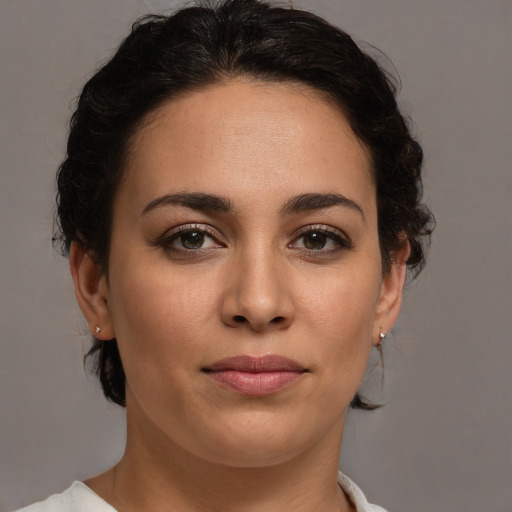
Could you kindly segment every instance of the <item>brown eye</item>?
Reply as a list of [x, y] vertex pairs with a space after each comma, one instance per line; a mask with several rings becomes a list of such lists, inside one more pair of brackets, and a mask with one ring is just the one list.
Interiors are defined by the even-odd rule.
[[310, 250], [320, 250], [324, 248], [327, 242], [328, 238], [326, 234], [319, 232], [313, 232], [306, 233], [303, 238], [304, 243], [304, 247]]
[[155, 245], [162, 247], [168, 255], [175, 257], [191, 257], [195, 255], [203, 255], [217, 249], [225, 247], [223, 243], [219, 241], [217, 233], [213, 228], [207, 225], [190, 225], [178, 226], [169, 232], [164, 233], [155, 243]]
[[341, 254], [346, 250], [352, 249], [352, 244], [345, 234], [340, 230], [328, 225], [320, 225], [318, 226], [307, 226], [301, 229], [299, 235], [290, 243], [288, 247], [300, 251], [309, 257], [326, 258], [334, 258]]
[[179, 239], [183, 247], [187, 249], [198, 249], [202, 247], [204, 243], [205, 235], [202, 231], [189, 231], [180, 235]]

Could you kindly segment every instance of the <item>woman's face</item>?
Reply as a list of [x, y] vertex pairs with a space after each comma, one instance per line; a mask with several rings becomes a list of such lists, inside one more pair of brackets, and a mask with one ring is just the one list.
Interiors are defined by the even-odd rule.
[[262, 466], [282, 462], [320, 445], [340, 442], [346, 409], [357, 390], [366, 367], [371, 345], [377, 342], [379, 332], [389, 330], [398, 312], [403, 276], [403, 265], [382, 276], [378, 235], [375, 191], [368, 154], [340, 112], [307, 87], [247, 82], [240, 80], [190, 93], [159, 108], [133, 138], [127, 169], [114, 203], [109, 276], [99, 277], [97, 315], [87, 314], [91, 327], [100, 324], [104, 338], [117, 337], [127, 380], [127, 407], [129, 422], [141, 438], [157, 435], [177, 448], [204, 460], [237, 466]]

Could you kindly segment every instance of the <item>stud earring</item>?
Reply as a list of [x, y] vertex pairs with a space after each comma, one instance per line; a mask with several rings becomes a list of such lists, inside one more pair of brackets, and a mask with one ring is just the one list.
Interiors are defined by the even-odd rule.
[[99, 334], [101, 332], [101, 328], [98, 326], [96, 326], [95, 329], [95, 334]]
[[383, 332], [380, 332], [379, 337], [379, 345], [381, 345], [385, 340], [387, 336], [388, 335]]

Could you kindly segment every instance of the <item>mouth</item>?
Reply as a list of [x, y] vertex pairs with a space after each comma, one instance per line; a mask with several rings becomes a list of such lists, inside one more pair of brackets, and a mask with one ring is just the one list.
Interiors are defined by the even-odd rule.
[[203, 373], [224, 387], [247, 396], [264, 396], [276, 393], [281, 390], [290, 386], [302, 378], [308, 370], [295, 361], [281, 356], [273, 355], [261, 356], [263, 357], [243, 356], [232, 357], [220, 360], [202, 369]]

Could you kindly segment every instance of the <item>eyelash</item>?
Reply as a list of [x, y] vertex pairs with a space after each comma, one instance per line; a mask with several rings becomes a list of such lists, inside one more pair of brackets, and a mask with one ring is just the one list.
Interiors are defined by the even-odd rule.
[[326, 250], [324, 249], [313, 249], [301, 248], [302, 253], [314, 257], [327, 257], [335, 255], [342, 251], [352, 249], [353, 245], [349, 237], [338, 229], [324, 225], [308, 225], [298, 230], [293, 240], [288, 246], [290, 249], [295, 242], [304, 238], [306, 236], [315, 233], [323, 235], [329, 240], [336, 244], [335, 248]]
[[200, 248], [194, 249], [173, 247], [172, 244], [185, 234], [190, 233], [200, 233], [212, 239], [217, 247], [226, 247], [223, 243], [219, 241], [220, 236], [217, 230], [206, 224], [185, 224], [165, 232], [159, 237], [154, 245], [162, 246], [167, 252], [171, 252], [177, 255], [188, 257], [196, 257], [207, 253], [212, 248]]
[[[163, 247], [165, 251], [179, 257], [196, 257], [208, 254], [213, 249], [227, 247], [224, 243], [219, 241], [220, 235], [218, 231], [206, 224], [185, 224], [163, 233], [157, 240], [154, 245]], [[295, 233], [292, 241], [286, 246], [291, 249], [294, 249], [294, 245], [300, 240], [304, 240], [305, 237], [314, 233], [324, 235], [328, 241], [335, 243], [337, 247], [326, 250], [322, 248], [318, 249], [309, 249], [306, 247], [299, 248], [301, 253], [309, 257], [314, 257], [319, 258], [332, 256], [342, 251], [352, 249], [353, 247], [352, 243], [346, 235], [338, 229], [324, 225], [310, 225], [302, 227]], [[182, 236], [188, 233], [200, 233], [211, 239], [214, 243], [216, 247], [182, 248], [171, 246], [174, 242], [179, 241]]]

